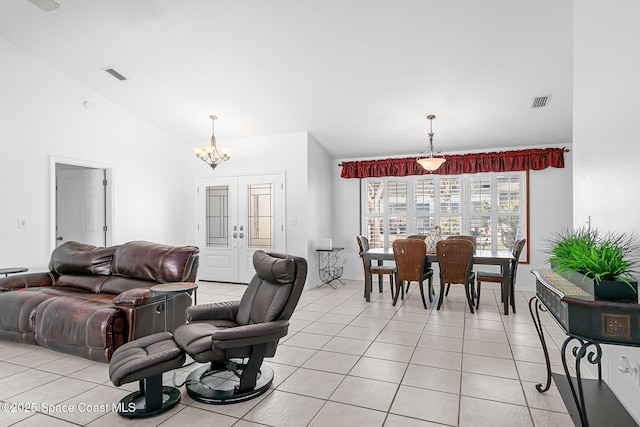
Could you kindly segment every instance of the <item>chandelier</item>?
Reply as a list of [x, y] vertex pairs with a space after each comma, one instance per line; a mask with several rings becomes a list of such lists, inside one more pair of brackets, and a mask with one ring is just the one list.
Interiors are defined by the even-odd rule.
[[438, 169], [446, 160], [444, 157], [433, 157], [433, 138], [434, 134], [432, 130], [432, 122], [435, 117], [436, 116], [431, 114], [425, 117], [430, 121], [429, 144], [429, 152], [428, 156], [421, 158], [417, 159], [417, 162], [426, 170], [432, 172]]
[[218, 148], [216, 145], [216, 139], [214, 133], [214, 123], [217, 118], [215, 115], [211, 115], [212, 123], [212, 129], [211, 144], [207, 146], [193, 148], [193, 151], [197, 157], [209, 165], [210, 165], [213, 170], [219, 164], [230, 159], [233, 152], [228, 148]]

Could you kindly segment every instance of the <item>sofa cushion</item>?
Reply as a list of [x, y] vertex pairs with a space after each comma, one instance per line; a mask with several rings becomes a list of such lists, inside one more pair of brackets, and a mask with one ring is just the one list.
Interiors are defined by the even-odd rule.
[[189, 276], [198, 256], [199, 248], [192, 246], [177, 247], [142, 241], [134, 241], [119, 246], [114, 253], [112, 264], [112, 274], [124, 276], [132, 278], [162, 283], [186, 281]]
[[54, 350], [81, 356], [95, 361], [108, 362], [115, 349], [127, 341], [126, 321], [121, 310], [112, 306], [108, 301], [94, 301], [81, 298], [66, 296], [60, 296], [43, 301], [37, 308], [35, 320], [35, 329], [36, 341], [40, 346]]
[[129, 278], [120, 276], [110, 276], [101, 287], [100, 292], [104, 293], [108, 293], [117, 295], [121, 293], [129, 291], [133, 289], [143, 288], [147, 289], [153, 286], [158, 284], [157, 282], [134, 279]]
[[49, 266], [49, 270], [59, 275], [66, 274], [110, 275], [112, 258], [117, 246], [103, 248], [99, 248], [91, 245], [70, 241], [63, 244], [58, 247], [52, 252]]
[[98, 275], [86, 275], [66, 274], [62, 274], [56, 281], [54, 287], [68, 287], [81, 289], [96, 293], [101, 292], [101, 288], [105, 282], [110, 276]]

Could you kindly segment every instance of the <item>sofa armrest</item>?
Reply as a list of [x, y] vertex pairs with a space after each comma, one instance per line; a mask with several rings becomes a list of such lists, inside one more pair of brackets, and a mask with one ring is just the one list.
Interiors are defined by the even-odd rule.
[[153, 295], [149, 288], [135, 288], [119, 293], [113, 300], [113, 305], [130, 306], [137, 306], [145, 304], [154, 301], [158, 301], [164, 297]]
[[212, 335], [212, 343], [215, 347], [223, 349], [229, 349], [265, 343], [274, 342], [288, 334], [289, 320], [278, 320], [271, 322], [246, 325], [215, 331]]
[[30, 273], [14, 275], [2, 278], [0, 278], [0, 292], [32, 287], [51, 286], [55, 283], [55, 278], [51, 272], [43, 272], [41, 273]]
[[189, 321], [208, 320], [235, 320], [237, 314], [240, 301], [227, 301], [223, 302], [207, 304], [192, 306], [187, 309], [187, 317]]

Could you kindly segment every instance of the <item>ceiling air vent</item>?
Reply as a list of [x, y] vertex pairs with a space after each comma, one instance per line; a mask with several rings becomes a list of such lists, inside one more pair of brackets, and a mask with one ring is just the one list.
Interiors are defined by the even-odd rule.
[[548, 106], [548, 104], [550, 100], [551, 95], [546, 95], [548, 96], [542, 96], [536, 97], [533, 99], [532, 108], [540, 108]]
[[105, 71], [117, 79], [123, 81], [121, 80], [126, 80], [128, 79], [112, 68], [105, 68], [104, 71]]

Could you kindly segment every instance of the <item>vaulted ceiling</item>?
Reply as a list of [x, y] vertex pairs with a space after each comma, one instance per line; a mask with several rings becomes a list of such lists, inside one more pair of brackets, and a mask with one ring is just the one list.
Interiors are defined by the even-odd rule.
[[[487, 151], [504, 147], [562, 145], [572, 142], [572, 0], [107, 0], [56, 0], [60, 7], [47, 13], [26, 0], [3, 0], [0, 4], [0, 36], [185, 143], [206, 144], [210, 135], [210, 114], [217, 114], [216, 135], [222, 146], [225, 139], [308, 131], [336, 158], [412, 155], [428, 148], [428, 114], [436, 114], [433, 124], [435, 150], [445, 152]], [[550, 96], [544, 108], [531, 108], [535, 97]], [[110, 67], [127, 78], [121, 81], [104, 71]]]

